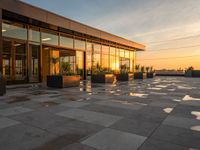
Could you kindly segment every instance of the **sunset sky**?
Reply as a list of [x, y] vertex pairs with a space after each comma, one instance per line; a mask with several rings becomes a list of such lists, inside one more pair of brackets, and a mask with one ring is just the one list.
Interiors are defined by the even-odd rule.
[[137, 64], [148, 66], [153, 66], [157, 69], [163, 69], [161, 68], [172, 69], [185, 68], [189, 66], [193, 66], [197, 69], [200, 69], [200, 0], [23, 0], [23, 1], [40, 7], [91, 26], [98, 28], [123, 37], [146, 45], [146, 52], [137, 52]]

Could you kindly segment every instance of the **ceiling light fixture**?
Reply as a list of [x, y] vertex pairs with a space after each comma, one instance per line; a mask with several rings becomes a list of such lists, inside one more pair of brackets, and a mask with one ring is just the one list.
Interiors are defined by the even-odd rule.
[[50, 38], [46, 38], [42, 39], [42, 41], [50, 41], [52, 39]]

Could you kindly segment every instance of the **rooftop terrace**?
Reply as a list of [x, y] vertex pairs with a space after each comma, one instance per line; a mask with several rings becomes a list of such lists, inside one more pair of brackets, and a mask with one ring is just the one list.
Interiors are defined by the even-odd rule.
[[143, 150], [159, 150], [163, 149], [168, 150], [176, 149], [185, 150], [190, 148], [196, 149], [200, 149], [200, 82], [198, 78], [171, 77], [157, 77], [155, 78], [142, 81], [120, 82], [113, 85], [92, 84], [89, 82], [82, 82], [79, 88], [53, 89], [35, 86], [27, 88], [9, 89], [6, 96], [0, 98], [0, 149], [7, 150], [25, 150], [30, 149], [41, 150], [46, 149], [51, 150], [132, 150], [136, 149]]

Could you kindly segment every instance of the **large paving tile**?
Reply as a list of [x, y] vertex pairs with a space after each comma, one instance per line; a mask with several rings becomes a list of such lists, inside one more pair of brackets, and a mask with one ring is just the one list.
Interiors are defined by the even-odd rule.
[[57, 113], [57, 115], [66, 117], [79, 120], [82, 121], [95, 124], [100, 125], [107, 127], [120, 120], [121, 119], [123, 118], [119, 116], [117, 116], [101, 113], [99, 113], [91, 111], [84, 110], [78, 109], [69, 109], [71, 110], [60, 112], [61, 113]]
[[123, 119], [112, 125], [110, 128], [119, 130], [135, 134], [143, 136], [147, 136], [146, 137], [150, 135], [159, 125], [159, 123], [152, 122], [141, 120], [136, 120], [130, 119], [124, 118], [126, 119]]
[[0, 110], [0, 115], [5, 116], [9, 116], [13, 115], [20, 114], [32, 111], [33, 110], [28, 108], [17, 106], [19, 107], [14, 107]]
[[173, 102], [169, 103], [171, 102], [159, 101], [154, 101], [148, 105], [153, 106], [164, 108], [174, 108], [176, 105], [177, 104]]
[[32, 149], [39, 146], [44, 144], [46, 142], [55, 138], [56, 138], [55, 135], [50, 134], [46, 132], [43, 130], [33, 127], [21, 124], [19, 124], [14, 126], [13, 126], [3, 129], [0, 130], [0, 149], [3, 150], [27, 150]]
[[7, 118], [3, 117], [1, 118], [0, 119], [0, 129], [6, 128], [12, 126], [19, 124], [20, 124], [20, 122], [15, 120], [14, 120]]
[[138, 149], [141, 150], [187, 150], [190, 148], [182, 146], [171, 143], [166, 142], [159, 140], [147, 139], [149, 140], [146, 140], [144, 144]]
[[91, 104], [86, 102], [80, 102], [74, 101], [72, 102], [63, 103], [60, 105], [74, 108], [77, 108], [85, 106]]
[[62, 149], [63, 150], [97, 150], [97, 149], [90, 146], [79, 143], [76, 143], [72, 144]]
[[29, 125], [34, 126], [39, 128], [49, 130], [47, 129], [52, 129], [58, 126], [69, 123], [69, 122], [73, 120], [65, 117], [60, 116], [50, 113], [47, 111], [34, 111], [26, 113], [25, 113], [9, 117], [11, 118], [24, 123]]
[[193, 119], [197, 119], [200, 120], [200, 107], [198, 106], [182, 105], [183, 104], [179, 105], [172, 111], [171, 115], [176, 116], [184, 117]]
[[153, 134], [151, 137], [152, 139], [165, 141], [171, 143], [178, 144], [176, 145], [181, 145], [186, 147], [190, 147], [198, 149], [200, 148], [200, 141], [199, 143], [200, 136], [200, 132], [190, 130], [182, 128], [171, 126], [165, 125], [161, 125]]
[[97, 112], [104, 113], [118, 116], [122, 116], [125, 117], [130, 116], [134, 113], [138, 111], [136, 110], [135, 110], [120, 108], [113, 107], [102, 105], [95, 104], [92, 104], [85, 106], [81, 108], [81, 109]]
[[163, 124], [168, 125], [174, 126], [176, 127], [180, 127], [196, 131], [200, 131], [200, 120], [193, 119], [181, 117], [172, 116], [168, 116], [164, 121]]
[[99, 130], [103, 130], [101, 129], [105, 128], [99, 125], [89, 123], [80, 121], [78, 120], [74, 120], [72, 121], [71, 121], [65, 124], [61, 124], [53, 128], [48, 128], [47, 131], [49, 131], [49, 132], [60, 136], [67, 135], [78, 135], [82, 138], [87, 137], [99, 131]]
[[102, 101], [96, 102], [96, 104], [101, 105], [113, 107], [125, 109], [138, 110], [142, 108], [142, 107], [146, 105], [147, 104], [132, 102], [130, 102], [122, 100], [121, 101], [119, 100], [104, 100], [106, 101]]
[[85, 144], [91, 146], [100, 150], [136, 150], [146, 139], [146, 137], [141, 136], [120, 131], [106, 128], [107, 129], [105, 129], [90, 137], [82, 142], [80, 143]]

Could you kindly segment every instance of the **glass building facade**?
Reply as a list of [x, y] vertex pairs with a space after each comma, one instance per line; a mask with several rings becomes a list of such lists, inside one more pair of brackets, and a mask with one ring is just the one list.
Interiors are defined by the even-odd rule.
[[[39, 27], [16, 23], [12, 21], [3, 20], [2, 25], [3, 49], [3, 75], [5, 75], [8, 82], [12, 83], [31, 82], [37, 82], [45, 80], [47, 75], [52, 74], [57, 74], [61, 73], [61, 66], [63, 62], [69, 62], [71, 66], [71, 70], [76, 74], [83, 75], [84, 70], [88, 76], [92, 74], [92, 70], [97, 64], [106, 69], [118, 72], [120, 70], [120, 66], [126, 65], [129, 71], [132, 72], [134, 71], [135, 58], [135, 50], [130, 50], [122, 49], [116, 46], [105, 45], [97, 42], [87, 42], [87, 40], [82, 40], [71, 37], [62, 33], [44, 29]], [[58, 57], [59, 61], [54, 67], [51, 61], [52, 57]]]
[[[0, 44], [1, 48], [0, 55], [1, 59], [0, 64], [1, 72], [6, 78], [8, 84], [23, 83], [41, 82], [45, 81], [47, 75], [56, 74], [62, 74], [62, 63], [68, 62], [71, 67], [71, 71], [80, 75], [83, 79], [87, 79], [93, 72], [94, 68], [98, 65], [105, 69], [115, 72], [119, 72], [122, 65], [126, 65], [130, 72], [134, 72], [135, 64], [135, 53], [137, 49], [125, 44], [120, 44], [114, 41], [110, 41], [95, 37], [95, 35], [86, 35], [71, 29], [70, 30], [53, 25], [49, 23], [42, 22], [35, 19], [31, 19], [17, 14], [0, 9], [1, 31], [0, 39], [2, 44]], [[55, 66], [52, 62], [52, 58], [57, 58], [58, 62]], [[21, 2], [14, 2], [17, 3]]]

